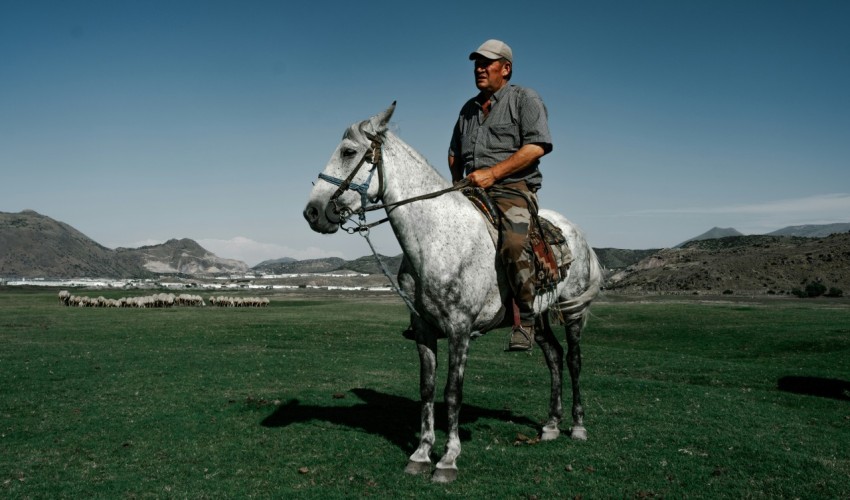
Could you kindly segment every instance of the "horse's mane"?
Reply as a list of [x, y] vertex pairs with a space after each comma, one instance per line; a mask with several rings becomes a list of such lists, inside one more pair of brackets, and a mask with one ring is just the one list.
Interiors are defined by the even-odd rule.
[[430, 179], [438, 183], [447, 188], [450, 184], [430, 162], [421, 154], [391, 131], [385, 132], [385, 139], [384, 143], [389, 153], [396, 155], [398, 161], [409, 162], [427, 166], [424, 170], [427, 172], [426, 176]]
[[[387, 130], [383, 134], [384, 139], [383, 144], [385, 154], [393, 155], [397, 161], [425, 166], [426, 168], [421, 168], [427, 179], [440, 185], [440, 187], [448, 187], [450, 184], [430, 162], [422, 155], [412, 147], [391, 131]], [[369, 136], [374, 134], [369, 120], [355, 123], [348, 127], [343, 135], [343, 140], [347, 139], [356, 142], [368, 143], [370, 141]]]

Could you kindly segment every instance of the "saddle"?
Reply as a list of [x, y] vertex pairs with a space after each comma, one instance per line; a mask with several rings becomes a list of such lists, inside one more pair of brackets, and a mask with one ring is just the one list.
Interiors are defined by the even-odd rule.
[[[566, 277], [572, 258], [572, 253], [560, 228], [532, 211], [532, 222], [528, 239], [535, 266], [535, 287], [539, 294], [554, 289], [560, 281]], [[498, 230], [501, 218], [499, 210], [485, 190], [480, 188], [470, 187], [462, 190], [464, 194], [490, 224], [490, 233], [495, 245], [498, 245]]]

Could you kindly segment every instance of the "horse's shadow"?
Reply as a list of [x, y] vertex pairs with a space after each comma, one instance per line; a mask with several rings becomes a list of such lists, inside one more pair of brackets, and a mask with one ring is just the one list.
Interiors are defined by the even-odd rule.
[[[420, 402], [396, 395], [382, 393], [369, 389], [359, 388], [350, 390], [363, 402], [350, 406], [335, 406], [303, 405], [296, 399], [290, 400], [278, 406], [275, 411], [260, 423], [265, 427], [285, 427], [295, 423], [323, 421], [382, 436], [403, 450], [407, 451], [415, 448], [419, 444], [416, 437], [419, 431]], [[460, 416], [460, 440], [471, 440], [471, 431], [463, 425], [483, 419], [490, 419], [513, 422], [520, 425], [536, 428], [540, 425], [525, 416], [518, 416], [508, 409], [499, 410], [464, 404]], [[446, 433], [447, 427], [445, 403], [435, 403], [435, 427]]]
[[785, 376], [778, 380], [778, 389], [787, 392], [806, 395], [829, 398], [839, 400], [850, 401], [850, 382], [844, 380], [818, 377], [800, 376]]

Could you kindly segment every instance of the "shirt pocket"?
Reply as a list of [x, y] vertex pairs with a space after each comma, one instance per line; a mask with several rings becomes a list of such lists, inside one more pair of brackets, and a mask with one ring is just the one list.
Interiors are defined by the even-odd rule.
[[490, 136], [490, 147], [496, 150], [518, 150], [521, 144], [520, 131], [518, 125], [510, 123], [506, 124], [496, 124], [489, 126]]

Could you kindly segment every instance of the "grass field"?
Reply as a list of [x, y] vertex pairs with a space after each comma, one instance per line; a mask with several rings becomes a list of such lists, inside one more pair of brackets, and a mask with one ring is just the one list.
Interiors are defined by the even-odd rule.
[[[585, 334], [583, 383], [589, 441], [524, 442], [518, 435], [533, 436], [547, 412], [548, 374], [539, 349], [530, 354], [503, 353], [504, 331], [493, 332], [472, 343], [461, 416], [463, 445], [458, 482], [448, 485], [432, 485], [427, 476], [408, 476], [401, 472], [418, 439], [418, 361], [414, 344], [399, 335], [407, 323], [404, 305], [390, 296], [379, 300], [324, 295], [274, 296], [266, 309], [81, 309], [60, 307], [54, 291], [0, 289], [0, 496], [7, 498], [273, 497], [288, 498], [378, 497], [569, 498], [651, 497], [740, 498], [850, 498], [850, 305], [820, 300], [777, 300], [769, 305], [751, 303], [605, 302], [598, 304]], [[437, 451], [443, 450], [445, 421], [439, 423]], [[441, 351], [440, 384], [444, 383], [445, 351]]]

